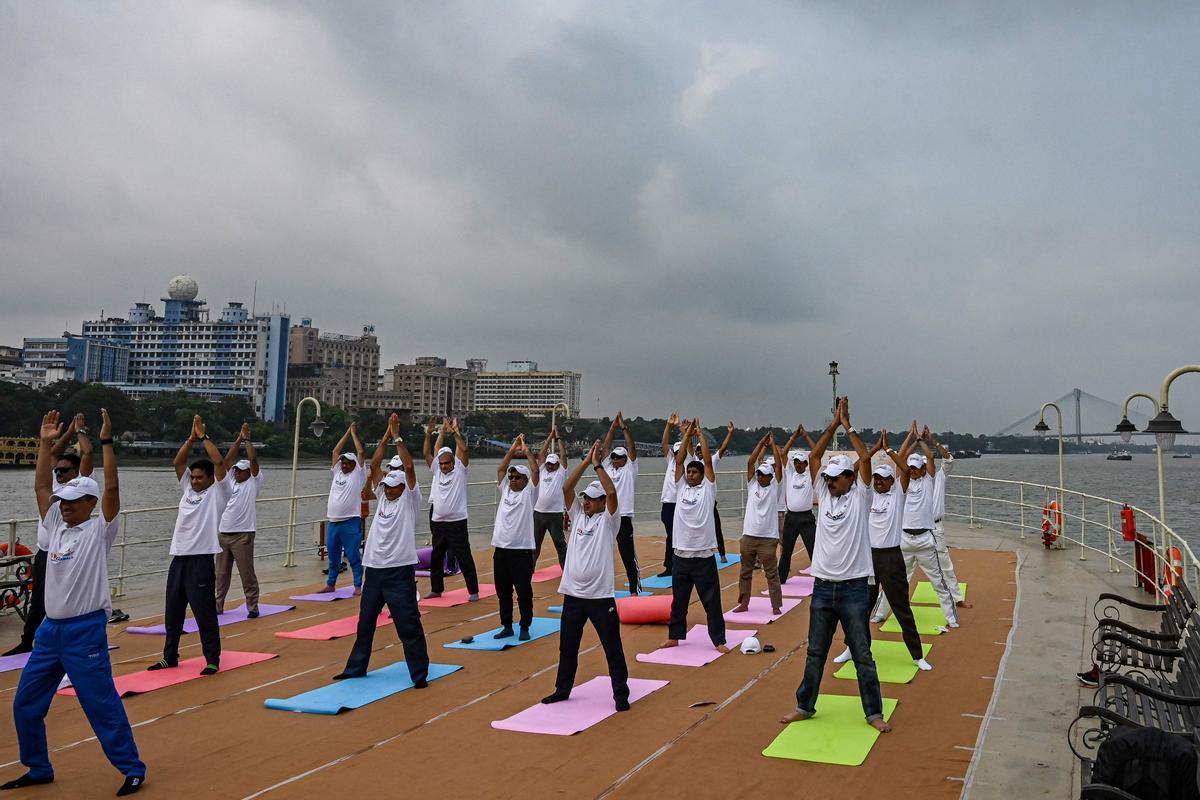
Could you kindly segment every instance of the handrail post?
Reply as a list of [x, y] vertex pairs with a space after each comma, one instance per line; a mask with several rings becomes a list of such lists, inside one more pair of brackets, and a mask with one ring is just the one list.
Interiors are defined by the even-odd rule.
[[1107, 550], [1109, 565], [1109, 573], [1119, 572], [1119, 567], [1114, 567], [1113, 548], [1113, 526], [1112, 503], [1106, 504], [1107, 512]]
[[975, 507], [974, 484], [974, 476], [969, 476], [969, 519], [968, 528], [973, 530], [976, 526], [975, 523]]
[[123, 511], [121, 513], [122, 520], [121, 539], [121, 553], [119, 562], [116, 598], [124, 596], [124, 586], [127, 544], [128, 516], [127, 512]]
[[1022, 481], [1019, 485], [1019, 491], [1020, 539], [1023, 540], [1026, 538], [1025, 533], [1025, 507], [1024, 484]]
[[1085, 539], [1086, 535], [1086, 498], [1080, 495], [1081, 511], [1080, 515], [1081, 519], [1081, 526], [1080, 553], [1079, 560], [1083, 561], [1087, 560], [1086, 553]]
[[293, 488], [293, 493], [290, 499], [289, 522], [287, 540], [287, 556], [283, 565], [286, 567], [294, 567], [295, 537], [296, 511], [296, 496]]
[[[16, 555], [16, 543], [17, 519], [10, 519], [9, 523], [8, 550], [8, 554], [12, 555]], [[6, 574], [10, 569], [15, 570], [16, 566], [10, 568], [6, 568], [5, 570]]]

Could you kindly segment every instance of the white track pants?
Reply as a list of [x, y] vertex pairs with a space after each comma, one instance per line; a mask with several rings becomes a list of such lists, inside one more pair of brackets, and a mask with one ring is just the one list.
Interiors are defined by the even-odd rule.
[[[926, 532], [918, 535], [902, 534], [901, 549], [905, 562], [907, 576], [910, 582], [918, 565], [932, 585], [944, 615], [948, 622], [958, 623], [956, 606], [939, 559], [933, 532]], [[890, 613], [891, 609], [886, 597], [881, 593], [873, 616], [883, 617]]]
[[942, 520], [936, 520], [932, 531], [934, 542], [942, 572], [948, 585], [951, 595], [956, 603], [963, 600], [953, 563], [947, 548], [944, 526]]

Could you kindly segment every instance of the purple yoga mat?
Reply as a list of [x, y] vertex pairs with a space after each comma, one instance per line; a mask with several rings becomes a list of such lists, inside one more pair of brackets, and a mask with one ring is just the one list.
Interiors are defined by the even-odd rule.
[[[640, 662], [696, 667], [705, 665], [724, 655], [714, 647], [708, 634], [706, 625], [697, 625], [691, 627], [686, 638], [675, 647], [665, 647], [646, 654], [636, 654], [636, 660]], [[726, 630], [726, 645], [732, 649], [738, 648], [744, 639], [757, 634], [756, 630]]]
[[[770, 599], [759, 597], [749, 599], [749, 611], [738, 613], [732, 611], [726, 612], [723, 616], [726, 622], [736, 624], [759, 625], [768, 624], [781, 616], [773, 616]], [[789, 598], [785, 597], [782, 602], [782, 614], [786, 613], [801, 603], [801, 598]]]
[[[814, 587], [814, 578], [803, 575], [797, 575], [791, 577], [781, 585], [781, 590], [784, 597], [806, 597], [812, 595]], [[765, 590], [760, 593], [763, 596], [769, 596], [769, 590]]]
[[[238, 623], [248, 619], [246, 606], [242, 605], [238, 608], [218, 615], [218, 624], [221, 626]], [[126, 631], [134, 634], [165, 635], [166, 629], [164, 624], [150, 626], [135, 626], [127, 627]], [[260, 618], [284, 612], [296, 607], [291, 605], [275, 605], [259, 603]], [[194, 633], [198, 631], [198, 626], [193, 618], [187, 617], [184, 623], [184, 633]]]
[[[491, 722], [493, 728], [520, 732], [567, 736], [580, 732], [617, 713], [615, 709], [610, 678], [605, 674], [592, 679], [581, 685], [574, 686], [570, 699], [552, 704], [537, 704], [508, 718]], [[667, 685], [669, 681], [630, 678], [628, 682], [630, 690], [629, 703], [634, 703]]]
[[342, 599], [348, 599], [354, 596], [354, 586], [348, 585], [331, 592], [322, 593], [320, 592], [298, 595], [288, 597], [292, 600], [307, 601], [329, 602]]
[[24, 668], [32, 653], [22, 653], [17, 655], [7, 656], [0, 656], [0, 672], [10, 671]]

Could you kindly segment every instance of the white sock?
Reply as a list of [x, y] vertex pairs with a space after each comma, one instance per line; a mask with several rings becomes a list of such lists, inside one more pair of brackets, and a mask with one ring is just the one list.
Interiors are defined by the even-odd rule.
[[937, 629], [940, 633], [949, 633], [948, 629], [944, 626], [938, 626]]
[[951, 621], [947, 623], [950, 629], [951, 628], [959, 628], [960, 626], [958, 622], [954, 621]]
[[928, 671], [932, 669], [932, 666], [927, 662], [925, 658], [921, 658], [914, 661], [915, 665], [922, 671]]
[[852, 656], [849, 648], [846, 648], [843, 653], [838, 656], [834, 659], [834, 663], [844, 663], [850, 660]]
[[877, 624], [882, 622], [886, 619], [886, 615], [875, 615], [870, 618], [871, 623]]

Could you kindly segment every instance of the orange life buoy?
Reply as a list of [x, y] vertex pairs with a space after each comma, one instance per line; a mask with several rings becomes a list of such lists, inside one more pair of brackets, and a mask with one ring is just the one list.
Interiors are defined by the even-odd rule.
[[1055, 500], [1051, 500], [1043, 506], [1042, 517], [1043, 545], [1049, 550], [1056, 543], [1062, 529], [1063, 516]]
[[[14, 549], [15, 555], [20, 556], [32, 555], [32, 551], [25, 545], [20, 542], [17, 542]], [[4, 556], [8, 554], [9, 546], [7, 542], [3, 543], [0, 543], [0, 556]]]

